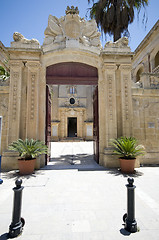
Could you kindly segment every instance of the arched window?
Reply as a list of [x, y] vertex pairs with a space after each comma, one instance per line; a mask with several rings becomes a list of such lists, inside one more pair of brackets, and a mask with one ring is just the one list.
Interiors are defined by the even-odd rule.
[[143, 72], [143, 68], [142, 67], [138, 69], [140, 70], [137, 71], [136, 78], [136, 82], [139, 82], [140, 81], [140, 77]]
[[158, 51], [155, 57], [155, 69], [159, 64], [159, 51]]

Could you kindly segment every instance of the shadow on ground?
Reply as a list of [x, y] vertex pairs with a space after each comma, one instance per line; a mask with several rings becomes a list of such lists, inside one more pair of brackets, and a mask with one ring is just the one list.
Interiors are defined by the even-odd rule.
[[35, 170], [35, 172], [31, 174], [27, 175], [21, 175], [19, 174], [19, 170], [13, 170], [11, 171], [6, 172], [2, 172], [2, 178], [3, 180], [8, 179], [12, 179], [16, 181], [17, 179], [21, 178], [22, 180], [26, 180], [28, 179], [37, 177], [37, 175], [41, 175], [41, 172], [37, 170]]
[[101, 166], [94, 160], [94, 155], [92, 154], [78, 154], [74, 155], [62, 155], [58, 157], [51, 158], [49, 163], [45, 166], [39, 170], [36, 170], [33, 174], [23, 176], [19, 175], [19, 171], [18, 170], [14, 170], [7, 172], [3, 172], [2, 175], [3, 179], [14, 179], [16, 182], [16, 179], [21, 178], [22, 180], [26, 180], [28, 179], [38, 177], [36, 176], [40, 175], [44, 173], [40, 170], [69, 170], [74, 169], [80, 171], [104, 171], [108, 174], [111, 174], [115, 176], [119, 176], [120, 175], [126, 178], [129, 177], [133, 177], [135, 178], [143, 176], [143, 174], [140, 170], [135, 170], [133, 174], [130, 174], [122, 173], [119, 168], [112, 168], [112, 169]]
[[108, 169], [106, 170], [108, 174], [113, 174], [111, 175], [117, 176], [121, 175], [126, 178], [128, 177], [132, 177], [135, 178], [140, 177], [144, 175], [144, 173], [138, 170], [135, 170], [134, 173], [130, 174], [132, 173], [122, 173], [120, 169], [118, 168], [114, 168], [112, 169]]
[[5, 240], [9, 239], [8, 233], [5, 233], [0, 236], [0, 240]]
[[57, 170], [72, 169], [76, 169], [80, 171], [90, 171], [97, 170], [95, 171], [101, 170], [105, 170], [105, 168], [99, 165], [94, 159], [94, 155], [86, 154], [78, 154], [74, 155], [62, 155], [58, 157], [54, 158], [51, 158], [49, 163], [48, 164], [48, 165], [41, 169], [46, 170]]
[[130, 236], [131, 234], [131, 233], [127, 231], [123, 228], [121, 230], [120, 228], [120, 233], [125, 236]]

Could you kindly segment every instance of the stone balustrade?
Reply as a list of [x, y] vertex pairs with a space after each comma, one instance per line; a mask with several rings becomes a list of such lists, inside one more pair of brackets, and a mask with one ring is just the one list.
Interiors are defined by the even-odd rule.
[[159, 73], [145, 73], [145, 72], [141, 74], [140, 80], [139, 82], [141, 87], [147, 89], [159, 89]]

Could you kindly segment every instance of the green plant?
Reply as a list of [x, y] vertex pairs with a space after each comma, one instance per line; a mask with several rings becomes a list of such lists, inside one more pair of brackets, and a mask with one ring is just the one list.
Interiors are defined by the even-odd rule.
[[4, 69], [4, 67], [0, 66], [0, 79], [3, 81], [7, 80], [10, 76], [9, 72]]
[[122, 137], [115, 139], [111, 140], [111, 146], [112, 144], [115, 148], [114, 153], [120, 155], [121, 158], [128, 159], [133, 159], [140, 155], [144, 155], [145, 151], [145, 149], [143, 145], [139, 145], [136, 138], [132, 137], [123, 137], [122, 135]]
[[[95, 19], [97, 23], [97, 25], [100, 29], [102, 33], [107, 34], [107, 33], [114, 36], [114, 41], [117, 41], [120, 37], [123, 32], [124, 36], [129, 36], [128, 26], [132, 23], [135, 17], [136, 11], [137, 9], [137, 15], [139, 18], [140, 11], [143, 7], [143, 11], [148, 5], [149, 0], [98, 0], [96, 1], [92, 0], [88, 0], [88, 3], [93, 3], [92, 7], [87, 10], [90, 12], [90, 17], [91, 19]], [[145, 26], [147, 22], [146, 11], [144, 11], [143, 16], [143, 24], [145, 21]]]
[[48, 148], [43, 142], [39, 140], [30, 139], [21, 140], [23, 139], [19, 139], [16, 141], [12, 142], [9, 146], [9, 150], [11, 150], [19, 152], [19, 156], [23, 159], [25, 160], [29, 160], [35, 158], [40, 155], [43, 154], [47, 154], [48, 152]]

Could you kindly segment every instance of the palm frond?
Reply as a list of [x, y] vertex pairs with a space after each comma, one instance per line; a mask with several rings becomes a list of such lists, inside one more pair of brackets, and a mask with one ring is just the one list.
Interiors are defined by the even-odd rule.
[[[128, 33], [128, 25], [133, 22], [134, 18], [134, 14], [135, 8], [137, 11], [137, 15], [138, 17], [141, 9], [142, 8], [146, 9], [146, 6], [148, 6], [148, 0], [115, 0], [117, 1], [111, 0], [99, 0], [95, 2], [90, 0], [88, 0], [88, 3], [92, 2], [92, 6], [93, 7], [89, 8], [90, 14], [90, 18], [96, 20], [98, 28], [105, 34], [107, 33], [109, 34], [113, 34], [114, 36], [114, 41], [119, 40], [115, 38], [120, 38], [122, 33]], [[145, 11], [143, 17], [143, 21], [145, 24], [145, 27], [147, 22], [147, 18], [146, 16]]]
[[111, 144], [115, 149], [114, 148], [114, 153], [121, 156], [123, 158], [127, 159], [131, 159], [135, 158], [140, 155], [144, 155], [145, 151], [144, 146], [142, 145], [138, 145], [136, 138], [132, 137], [122, 137], [115, 139], [111, 140]]
[[22, 158], [27, 159], [31, 159], [36, 157], [42, 154], [47, 154], [48, 152], [48, 148], [43, 142], [39, 140], [30, 139], [21, 140], [23, 139], [18, 139], [18, 140], [13, 142], [9, 145], [9, 149], [12, 150], [19, 152], [19, 156]]

